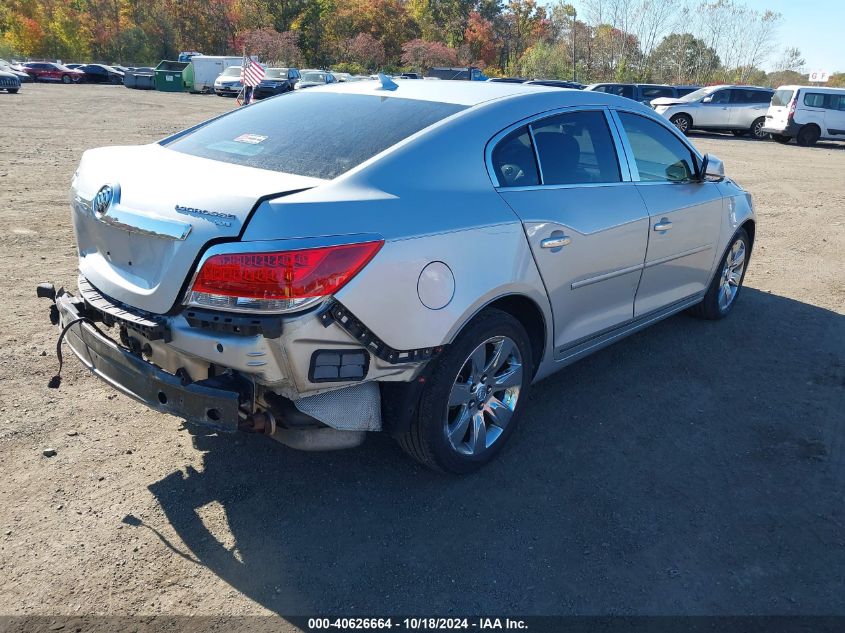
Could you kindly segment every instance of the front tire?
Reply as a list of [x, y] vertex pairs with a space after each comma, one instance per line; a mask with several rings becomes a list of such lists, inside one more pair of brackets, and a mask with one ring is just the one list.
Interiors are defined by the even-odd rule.
[[749, 237], [745, 229], [740, 228], [734, 235], [725, 253], [702, 301], [688, 310], [695, 317], [710, 320], [720, 320], [729, 314], [741, 290], [751, 251]]
[[671, 117], [670, 121], [680, 132], [684, 134], [688, 134], [692, 127], [692, 120], [690, 116], [685, 114], [678, 114]]
[[62, 75], [62, 76], [61, 80], [63, 84], [68, 84], [72, 83], [72, 78], [68, 75]]
[[528, 391], [533, 375], [533, 358], [529, 337], [521, 323], [508, 313], [490, 308], [483, 312], [466, 327], [438, 359], [422, 392], [416, 414], [407, 432], [397, 438], [402, 448], [423, 465], [436, 471], [463, 474], [474, 471], [491, 461], [500, 451], [515, 429], [526, 405]]

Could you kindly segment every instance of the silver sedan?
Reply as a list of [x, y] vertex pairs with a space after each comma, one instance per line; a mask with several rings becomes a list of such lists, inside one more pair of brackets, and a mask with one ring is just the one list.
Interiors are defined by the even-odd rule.
[[114, 388], [150, 406], [197, 423], [263, 433], [302, 450], [357, 446], [369, 431], [388, 431], [419, 462], [438, 470], [464, 474], [490, 461], [504, 446], [528, 407], [530, 385], [608, 344], [684, 309], [709, 320], [728, 315], [739, 295], [754, 239], [756, 222], [750, 196], [726, 176], [718, 158], [702, 155], [666, 120], [639, 103], [603, 93], [489, 82], [394, 82], [385, 78], [299, 91], [245, 107], [150, 145], [86, 151], [72, 183], [73, 220], [79, 252], [79, 295], [40, 286], [39, 293], [56, 301], [52, 313], [76, 357]]

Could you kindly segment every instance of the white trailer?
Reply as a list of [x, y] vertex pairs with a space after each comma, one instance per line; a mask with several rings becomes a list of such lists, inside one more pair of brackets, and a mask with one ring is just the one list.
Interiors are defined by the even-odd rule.
[[191, 58], [191, 63], [194, 68], [194, 81], [193, 92], [213, 92], [215, 80], [227, 67], [241, 65], [242, 61], [242, 57], [236, 56], [213, 56], [199, 55]]

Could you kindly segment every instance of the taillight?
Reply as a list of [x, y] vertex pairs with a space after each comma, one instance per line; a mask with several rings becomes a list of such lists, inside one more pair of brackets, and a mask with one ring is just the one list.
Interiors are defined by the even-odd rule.
[[338, 291], [368, 263], [383, 245], [383, 241], [359, 243], [288, 251], [221, 254], [209, 257], [203, 264], [194, 281], [188, 296], [188, 304], [227, 309], [269, 311], [286, 311], [303, 307]]
[[792, 120], [795, 114], [797, 105], [797, 97], [794, 97], [791, 101], [789, 105], [788, 115], [787, 116], [787, 120]]

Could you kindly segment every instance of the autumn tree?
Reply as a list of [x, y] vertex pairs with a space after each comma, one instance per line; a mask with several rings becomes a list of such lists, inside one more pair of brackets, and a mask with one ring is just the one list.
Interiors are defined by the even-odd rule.
[[438, 42], [430, 42], [420, 39], [415, 39], [403, 44], [401, 61], [404, 66], [423, 72], [433, 67], [444, 66], [456, 66], [458, 62], [456, 50]]
[[280, 66], [300, 66], [303, 60], [301, 51], [298, 45], [298, 37], [296, 33], [289, 31], [281, 33], [271, 28], [262, 28], [248, 31], [238, 34], [235, 45], [237, 50], [244, 51], [250, 55], [255, 55], [268, 63]]

